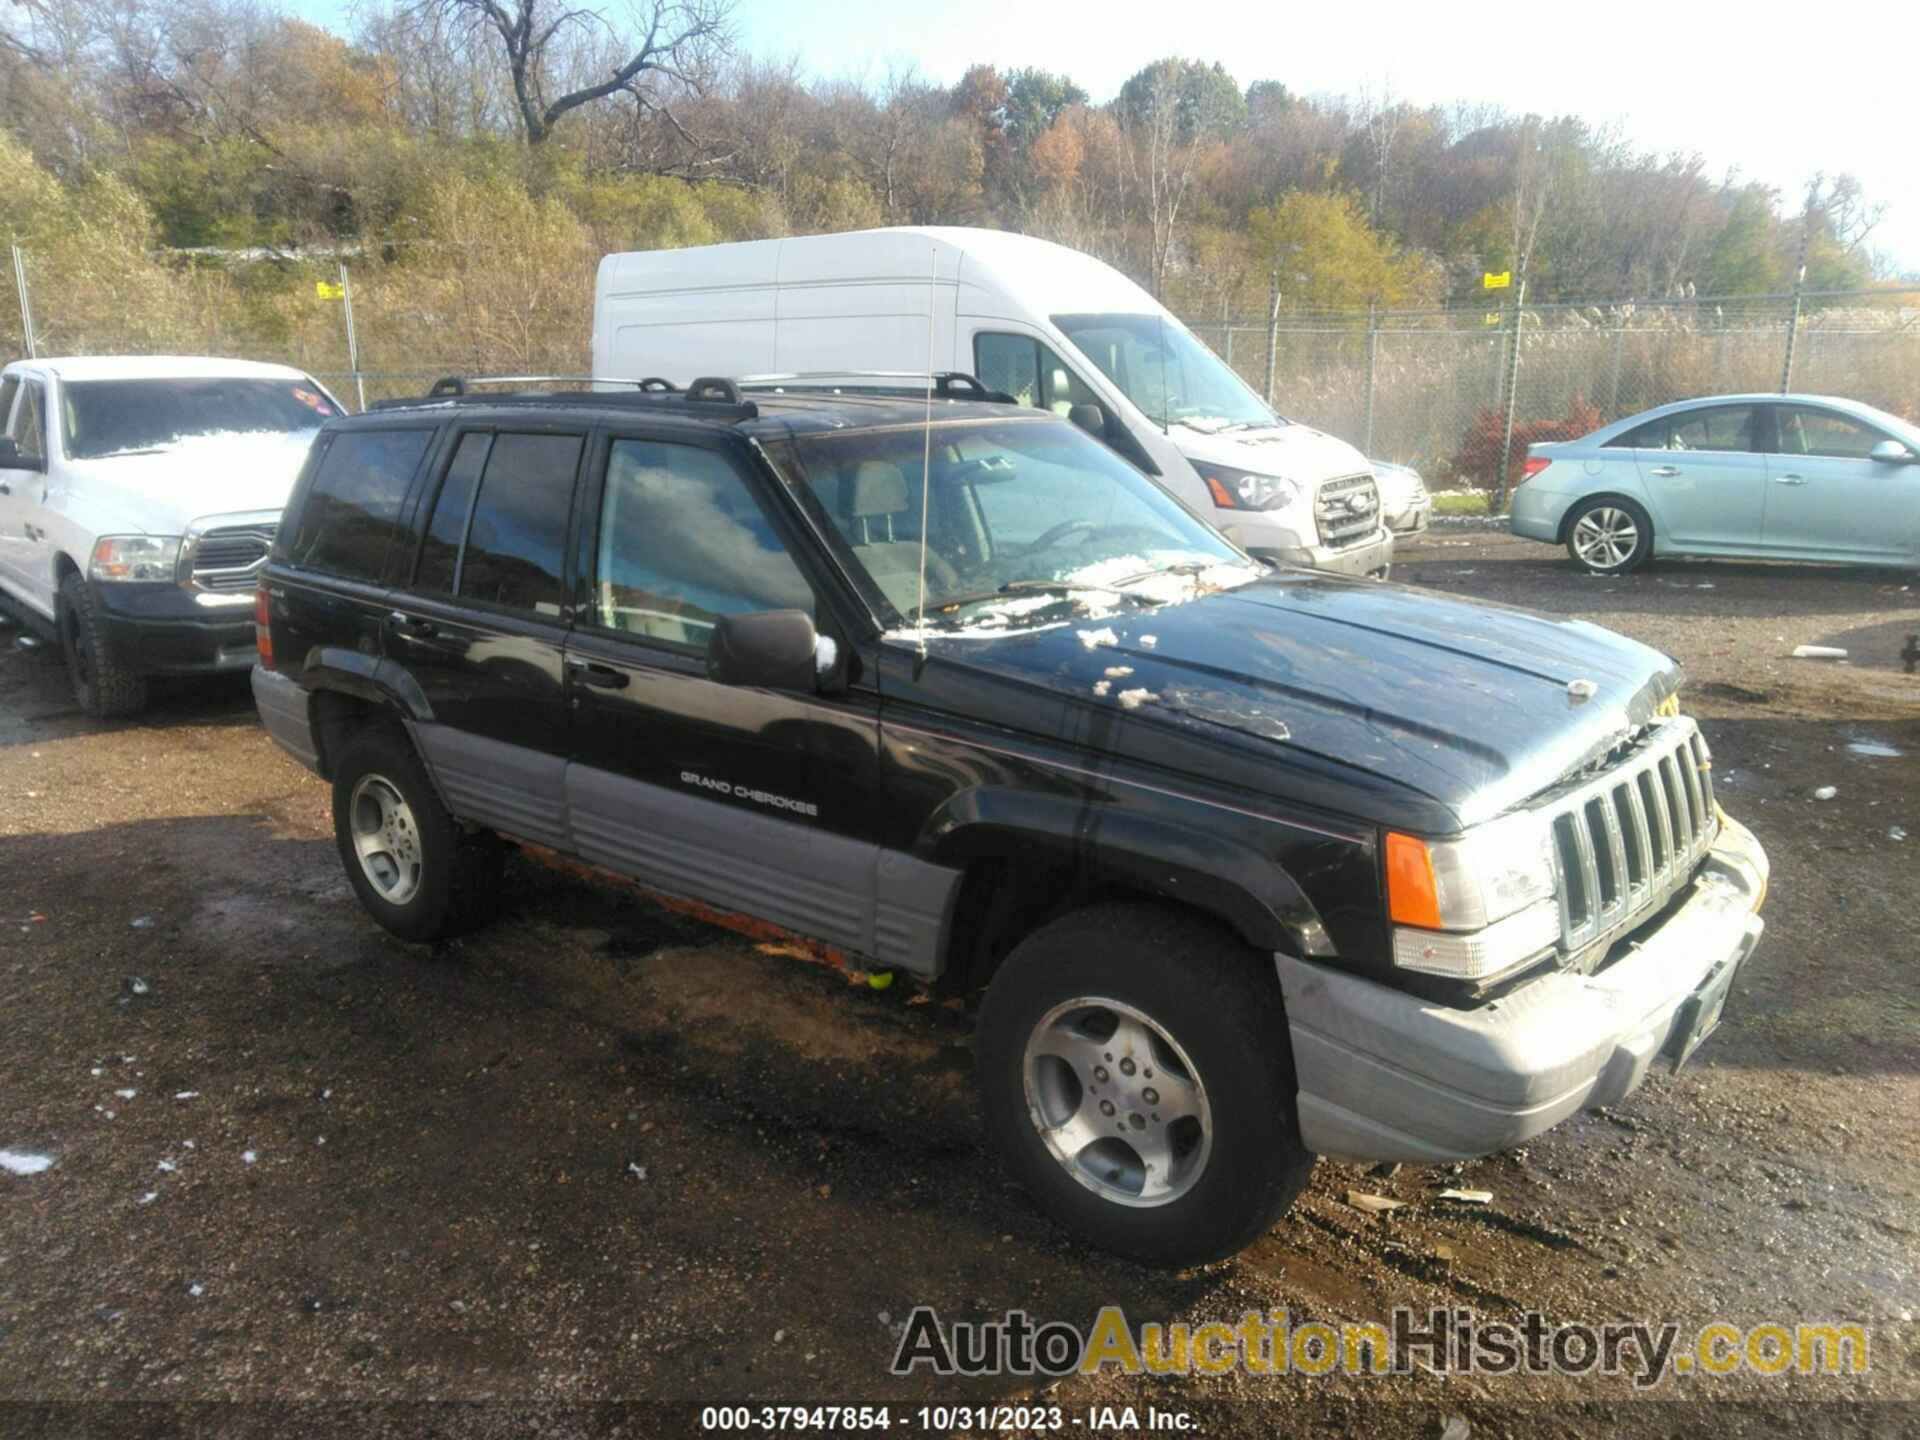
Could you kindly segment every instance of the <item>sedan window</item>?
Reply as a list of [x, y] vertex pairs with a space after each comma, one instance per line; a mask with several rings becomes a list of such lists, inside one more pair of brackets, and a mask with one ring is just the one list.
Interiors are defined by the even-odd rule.
[[1776, 411], [1779, 436], [1778, 453], [1849, 459], [1866, 459], [1874, 446], [1892, 437], [1837, 412], [1809, 407], [1783, 406]]
[[1754, 450], [1756, 409], [1751, 406], [1724, 406], [1686, 412], [1668, 417], [1669, 433], [1668, 448], [1674, 450], [1732, 452], [1750, 452]]

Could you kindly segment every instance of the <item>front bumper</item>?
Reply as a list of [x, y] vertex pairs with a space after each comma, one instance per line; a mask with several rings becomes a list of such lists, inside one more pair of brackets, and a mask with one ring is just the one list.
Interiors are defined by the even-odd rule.
[[1406, 536], [1422, 533], [1429, 528], [1431, 511], [1430, 502], [1424, 500], [1415, 503], [1402, 512], [1384, 517], [1388, 527], [1396, 536]]
[[256, 640], [250, 595], [203, 604], [193, 593], [175, 584], [158, 582], [94, 585], [106, 617], [109, 641], [119, 659], [136, 672], [149, 675], [185, 675], [230, 672], [248, 669], [256, 660]]
[[1543, 1132], [1578, 1109], [1613, 1105], [1637, 1088], [1696, 1008], [1687, 1002], [1706, 986], [1720, 987], [1755, 948], [1763, 928], [1758, 912], [1770, 869], [1764, 852], [1747, 828], [1727, 818], [1687, 898], [1610, 965], [1592, 976], [1550, 971], [1475, 1009], [1452, 1009], [1323, 964], [1277, 956], [1298, 1080], [1299, 1125], [1308, 1150], [1346, 1160], [1428, 1162], [1468, 1159], [1500, 1150]]
[[1243, 538], [1235, 537], [1254, 557], [1290, 568], [1310, 568], [1348, 575], [1385, 577], [1389, 574], [1393, 557], [1393, 535], [1383, 526], [1369, 539], [1339, 548], [1324, 545], [1262, 544], [1257, 536]]

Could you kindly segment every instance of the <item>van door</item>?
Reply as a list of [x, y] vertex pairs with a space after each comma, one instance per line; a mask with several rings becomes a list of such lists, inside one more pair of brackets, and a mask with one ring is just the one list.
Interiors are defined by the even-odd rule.
[[[9, 590], [49, 617], [54, 613], [51, 558], [37, 536], [45, 521], [44, 504], [48, 478], [44, 470], [25, 465], [0, 469], [0, 575]], [[43, 467], [47, 462], [45, 388], [41, 380], [26, 375], [8, 375], [0, 392], [0, 422], [7, 437], [14, 441], [23, 460], [38, 458]]]
[[566, 563], [570, 514], [587, 436], [584, 428], [500, 427], [457, 428], [442, 451], [444, 470], [421, 507], [425, 520], [411, 576], [397, 587], [382, 639], [384, 649], [423, 690], [434, 721], [414, 727], [416, 739], [454, 813], [520, 837], [561, 848], [566, 840], [563, 788], [569, 725], [563, 654], [568, 625]]
[[1065, 418], [1073, 418], [1075, 407], [1095, 406], [1105, 414], [1098, 434], [1110, 447], [1148, 475], [1165, 480], [1165, 469], [1136, 437], [1112, 405], [1043, 339], [1005, 326], [1006, 322], [986, 322], [972, 332], [971, 372], [989, 388], [1013, 395], [1021, 404], [1048, 410]]
[[707, 678], [706, 653], [716, 620], [725, 615], [780, 609], [804, 609], [831, 635], [817, 586], [794, 557], [805, 552], [769, 480], [743, 452], [702, 434], [658, 429], [615, 430], [600, 441], [578, 568], [583, 578], [565, 658], [574, 708], [572, 759], [565, 781], [574, 853], [661, 890], [748, 915], [860, 954], [876, 954], [878, 694], [867, 684], [833, 695], [787, 693], [718, 684]]

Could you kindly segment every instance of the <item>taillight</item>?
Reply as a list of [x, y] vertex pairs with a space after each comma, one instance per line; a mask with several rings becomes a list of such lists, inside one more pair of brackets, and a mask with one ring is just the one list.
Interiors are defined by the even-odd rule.
[[258, 662], [267, 669], [275, 668], [270, 626], [270, 606], [267, 588], [263, 583], [256, 590], [254, 617]]
[[1552, 462], [1550, 458], [1529, 456], [1523, 462], [1522, 475], [1517, 483], [1523, 483], [1535, 477], [1549, 467]]

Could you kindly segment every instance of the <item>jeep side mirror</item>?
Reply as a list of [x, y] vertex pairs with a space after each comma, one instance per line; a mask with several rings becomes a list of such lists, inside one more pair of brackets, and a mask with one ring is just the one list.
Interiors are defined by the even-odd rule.
[[810, 693], [818, 689], [820, 643], [812, 620], [804, 611], [787, 609], [722, 616], [715, 624], [708, 645], [707, 672], [710, 679], [720, 684]]
[[1876, 462], [1894, 464], [1910, 464], [1920, 462], [1920, 456], [1899, 441], [1888, 439], [1877, 443], [1870, 449], [1868, 458]]
[[0, 437], [0, 469], [14, 469], [44, 471], [45, 463], [41, 457], [24, 455], [18, 450], [17, 444], [11, 437]]

